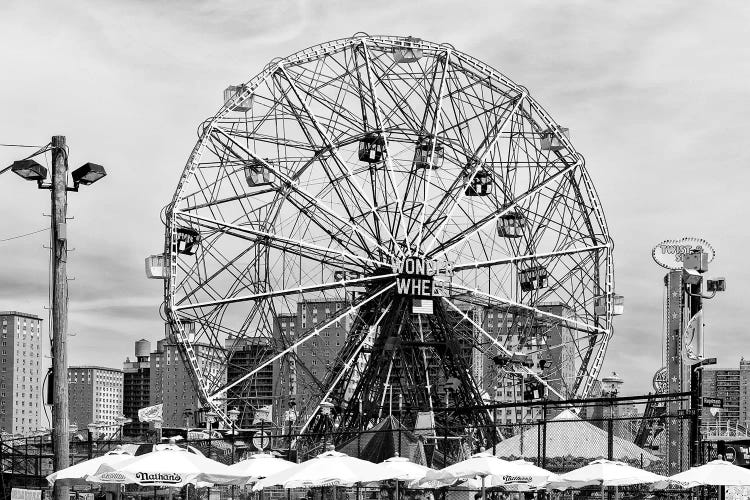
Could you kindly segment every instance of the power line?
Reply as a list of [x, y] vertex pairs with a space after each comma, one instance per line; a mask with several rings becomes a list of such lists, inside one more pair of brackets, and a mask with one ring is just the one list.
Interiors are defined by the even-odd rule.
[[3, 239], [0, 239], [0, 242], [5, 242], [25, 237], [40, 233], [44, 231], [46, 231], [50, 229], [48, 228], [43, 228], [29, 233], [18, 235], [11, 237]]
[[0, 146], [7, 147], [11, 147], [32, 148], [40, 148], [43, 146], [37, 145], [32, 145], [16, 144], [12, 144], [0, 143]]

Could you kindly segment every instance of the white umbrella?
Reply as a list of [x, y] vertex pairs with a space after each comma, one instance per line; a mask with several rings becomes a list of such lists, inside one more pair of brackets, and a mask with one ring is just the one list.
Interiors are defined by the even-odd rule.
[[647, 471], [630, 466], [622, 462], [600, 459], [592, 462], [585, 466], [561, 475], [558, 480], [552, 481], [546, 486], [550, 488], [557, 488], [578, 487], [594, 485], [600, 485], [603, 499], [606, 486], [622, 486], [640, 484], [653, 484], [667, 479], [666, 477]]
[[232, 484], [242, 478], [231, 474], [226, 465], [193, 453], [188, 453], [183, 450], [164, 449], [137, 456], [114, 465], [103, 464], [94, 475], [86, 477], [87, 479], [96, 482], [135, 484], [143, 486], [176, 487], [181, 487], [188, 484], [207, 483], [218, 484]]
[[452, 481], [475, 477], [482, 477], [504, 475], [508, 470], [509, 462], [496, 457], [486, 452], [482, 452], [473, 455], [467, 459], [456, 463], [440, 470], [428, 472], [425, 476], [426, 481], [436, 480], [443, 481]]
[[578, 487], [596, 485], [605, 486], [622, 486], [638, 484], [653, 484], [667, 479], [666, 477], [628, 465], [622, 462], [599, 459], [592, 462], [585, 466], [561, 475], [558, 480], [550, 482], [549, 487]]
[[408, 458], [397, 456], [386, 459], [387, 460], [375, 465], [388, 475], [382, 480], [392, 479], [396, 479], [396, 498], [399, 498], [398, 492], [399, 490], [399, 481], [417, 481], [423, 479], [427, 472], [435, 470], [425, 466], [411, 462]]
[[435, 470], [425, 466], [412, 462], [406, 457], [395, 456], [375, 465], [388, 475], [385, 479], [396, 479], [402, 481], [415, 481], [424, 478], [427, 472], [431, 471], [435, 472]]
[[496, 457], [489, 453], [483, 452], [471, 456], [470, 458], [452, 465], [441, 470], [427, 473], [423, 482], [438, 480], [446, 484], [459, 479], [466, 479], [478, 476], [482, 479], [482, 498], [484, 498], [488, 478], [490, 486], [517, 486], [521, 489], [527, 489], [531, 487], [538, 487], [556, 476], [552, 473], [525, 461], [518, 461], [510, 462]]
[[69, 485], [86, 482], [85, 477], [94, 474], [102, 464], [115, 465], [129, 459], [133, 458], [133, 456], [121, 451], [115, 450], [104, 455], [85, 461], [55, 472], [45, 477], [51, 486], [57, 482], [64, 485]]
[[298, 464], [281, 459], [269, 454], [255, 454], [244, 460], [228, 467], [232, 475], [242, 476], [243, 480], [239, 484], [250, 484], [267, 477], [289, 469]]
[[677, 483], [684, 487], [691, 487], [703, 485], [730, 486], [750, 486], [750, 470], [735, 465], [727, 461], [721, 460], [715, 460], [708, 463], [688, 470], [669, 477], [657, 485], [657, 487], [664, 487], [670, 483]]
[[258, 491], [266, 487], [280, 485], [287, 488], [313, 487], [339, 485], [349, 486], [361, 482], [371, 482], [383, 480], [388, 476], [373, 463], [331, 450], [321, 454], [314, 458], [281, 472], [260, 480], [254, 485], [253, 490]]
[[515, 486], [513, 489], [523, 491], [539, 488], [550, 482], [559, 480], [560, 476], [543, 468], [539, 467], [532, 463], [524, 460], [515, 460], [510, 462], [512, 467], [509, 473], [497, 478], [493, 476], [491, 486]]

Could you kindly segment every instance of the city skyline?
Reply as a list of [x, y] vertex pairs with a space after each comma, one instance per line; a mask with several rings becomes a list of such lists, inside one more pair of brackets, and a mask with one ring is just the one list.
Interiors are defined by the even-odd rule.
[[[706, 304], [706, 355], [718, 357], [721, 366], [733, 366], [746, 354], [740, 315], [749, 270], [743, 268], [741, 256], [750, 241], [733, 221], [747, 213], [739, 189], [749, 174], [737, 166], [748, 162], [740, 124], [749, 103], [741, 76], [748, 74], [748, 49], [740, 35], [748, 17], [748, 7], [738, 2], [723, 4], [722, 10], [701, 5], [687, 11], [674, 1], [655, 8], [639, 2], [616, 9], [580, 4], [556, 8], [542, 3], [467, 6], [443, 19], [412, 4], [393, 9], [347, 8], [333, 2], [313, 12], [304, 3], [283, 2], [244, 8], [230, 2], [221, 13], [199, 2], [164, 18], [162, 8], [142, 3], [104, 6], [93, 13], [78, 2], [53, 17], [20, 2], [10, 2], [0, 23], [0, 39], [7, 45], [28, 40], [26, 54], [0, 54], [0, 62], [14, 78], [0, 84], [0, 106], [10, 118], [0, 125], [0, 143], [44, 144], [52, 134], [68, 135], [72, 168], [88, 161], [104, 164], [110, 175], [102, 182], [70, 200], [71, 275], [70, 364], [80, 364], [95, 355], [104, 365], [117, 367], [137, 339], [159, 340], [163, 327], [159, 315], [162, 287], [143, 275], [143, 257], [159, 252], [164, 237], [158, 214], [170, 198], [194, 140], [196, 125], [219, 108], [224, 87], [253, 77], [271, 59], [329, 39], [348, 36], [357, 31], [389, 31], [452, 44], [528, 87], [532, 95], [561, 123], [570, 127], [572, 141], [583, 155], [600, 196], [614, 241], [617, 292], [626, 296], [626, 313], [615, 320], [615, 333], [601, 375], [616, 371], [625, 378], [624, 394], [650, 391], [651, 374], [661, 366], [662, 279], [666, 272], [651, 261], [651, 248], [664, 239], [694, 236], [706, 238], [718, 251], [708, 275], [728, 278], [728, 292]], [[45, 232], [0, 244], [0, 309], [20, 310], [43, 316], [47, 296]], [[0, 240], [48, 226], [46, 194], [8, 174], [0, 178], [0, 212], [18, 214], [0, 222]], [[0, 167], [31, 152], [26, 149], [0, 147]], [[35, 31], [57, 33], [32, 39], [24, 19], [33, 19]], [[48, 56], [55, 45], [63, 56], [59, 61]], [[58, 72], [56, 87], [47, 82], [51, 71]], [[127, 29], [110, 29], [122, 18]]]

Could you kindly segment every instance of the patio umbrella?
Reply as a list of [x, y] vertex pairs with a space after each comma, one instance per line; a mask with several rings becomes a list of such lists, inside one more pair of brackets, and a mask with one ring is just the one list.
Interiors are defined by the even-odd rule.
[[204, 483], [221, 484], [231, 484], [242, 479], [231, 473], [225, 465], [197, 454], [186, 452], [182, 449], [164, 449], [133, 457], [128, 460], [112, 465], [103, 464], [94, 475], [86, 477], [87, 479], [96, 482], [135, 484], [143, 486], [180, 487], [190, 484]]
[[395, 456], [375, 465], [387, 475], [384, 479], [396, 479], [402, 481], [413, 481], [423, 479], [429, 470], [435, 472], [434, 469], [412, 462], [406, 457]]
[[202, 452], [193, 446], [187, 445], [180, 446], [171, 440], [169, 443], [161, 443], [157, 444], [151, 443], [133, 444], [123, 445], [132, 455], [137, 456], [143, 455], [155, 451], [159, 451], [167, 449], [172, 449], [190, 452], [196, 454], [203, 455]]
[[622, 486], [640, 484], [653, 484], [667, 479], [666, 477], [628, 465], [622, 462], [599, 459], [592, 462], [585, 466], [561, 475], [558, 479], [550, 482], [546, 487], [555, 488], [579, 487], [595, 485], [600, 485], [603, 497], [605, 486]]
[[703, 485], [726, 486], [750, 486], [750, 470], [735, 465], [727, 461], [721, 460], [715, 460], [708, 463], [688, 470], [669, 477], [657, 484], [657, 487], [665, 487], [670, 483], [676, 483], [684, 487], [691, 487]]
[[242, 482], [236, 484], [250, 484], [256, 482], [261, 479], [289, 469], [298, 464], [291, 462], [276, 457], [270, 454], [255, 454], [244, 460], [228, 467], [228, 469], [232, 474], [243, 478]]
[[102, 464], [114, 465], [132, 458], [132, 455], [126, 453], [120, 450], [114, 450], [104, 455], [85, 461], [55, 472], [45, 477], [52, 487], [56, 483], [69, 486], [86, 482], [85, 477], [94, 474]]
[[510, 473], [498, 478], [492, 477], [492, 486], [515, 486], [515, 490], [524, 491], [534, 488], [539, 488], [552, 481], [556, 481], [560, 479], [559, 475], [537, 466], [529, 461], [521, 460], [515, 460], [510, 462], [512, 467]]
[[347, 486], [362, 482], [371, 482], [383, 480], [388, 476], [373, 463], [355, 458], [342, 453], [330, 450], [294, 467], [260, 480], [253, 487], [253, 491], [259, 491], [266, 487], [280, 485], [287, 489], [292, 488], [343, 485]]
[[628, 465], [622, 462], [599, 459], [592, 462], [585, 466], [559, 476], [559, 480], [550, 482], [550, 486], [561, 486], [578, 487], [595, 485], [606, 486], [622, 486], [638, 484], [651, 484], [668, 479], [666, 477]]
[[547, 482], [554, 475], [550, 472], [523, 461], [517, 461], [511, 462], [500, 459], [487, 452], [480, 452], [467, 459], [435, 472], [428, 472], [422, 482], [438, 480], [446, 483], [460, 479], [465, 479], [480, 476], [482, 484], [482, 498], [485, 498], [487, 482], [488, 477], [491, 486], [504, 486], [537, 487]]
[[412, 462], [406, 458], [397, 455], [375, 465], [388, 475], [382, 479], [396, 479], [396, 498], [399, 498], [399, 481], [417, 481], [423, 479], [428, 471], [435, 471], [428, 467], [418, 464]]

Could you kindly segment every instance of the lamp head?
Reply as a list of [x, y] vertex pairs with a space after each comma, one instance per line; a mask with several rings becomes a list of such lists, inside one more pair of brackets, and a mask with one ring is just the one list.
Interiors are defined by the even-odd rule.
[[710, 279], [707, 280], [707, 292], [722, 292], [726, 291], [726, 279], [722, 277]]
[[100, 165], [92, 163], [87, 163], [73, 171], [71, 175], [75, 184], [89, 185], [94, 183], [107, 175], [105, 169]]
[[47, 169], [35, 161], [30, 159], [24, 160], [14, 161], [11, 167], [11, 170], [18, 175], [26, 180], [33, 181], [42, 181], [46, 179], [47, 175]]
[[683, 279], [686, 284], [692, 285], [696, 285], [702, 282], [702, 278], [701, 274], [697, 271], [693, 269], [689, 269], [685, 268], [683, 271]]

